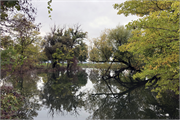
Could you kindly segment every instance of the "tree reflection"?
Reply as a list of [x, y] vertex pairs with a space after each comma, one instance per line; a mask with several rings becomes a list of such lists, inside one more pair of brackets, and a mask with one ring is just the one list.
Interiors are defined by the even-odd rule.
[[[88, 92], [88, 97], [86, 98], [85, 105], [86, 110], [93, 113], [92, 115], [87, 118], [90, 119], [178, 119], [179, 117], [179, 110], [178, 112], [179, 104], [179, 97], [175, 95], [172, 91], [167, 91], [162, 94], [162, 98], [157, 99], [156, 97], [156, 93], [152, 93], [150, 89], [145, 89], [144, 86], [138, 87], [134, 89], [123, 94], [121, 94], [121, 91], [125, 91], [124, 90], [120, 85], [116, 83], [116, 81], [107, 82], [108, 84], [111, 88], [113, 92], [112, 94], [109, 90], [105, 90], [108, 89], [107, 85], [104, 80], [91, 80], [94, 81], [94, 90], [89, 93]], [[116, 92], [114, 92], [113, 88], [119, 89], [120, 93]], [[97, 71], [96, 73], [93, 74], [97, 74]]]
[[82, 70], [77, 70], [79, 71], [73, 71], [69, 72], [63, 71], [52, 73], [48, 73], [47, 76], [47, 80], [44, 86], [44, 88], [41, 95], [41, 99], [43, 100], [43, 104], [50, 108], [50, 114], [54, 115], [55, 112], [58, 113], [64, 114], [66, 112], [74, 115], [78, 115], [78, 111], [77, 109], [82, 107], [83, 105], [84, 107], [84, 101], [80, 98], [84, 95], [81, 93], [77, 93], [79, 89], [87, 83], [87, 74], [86, 72]]
[[38, 96], [40, 92], [37, 88], [37, 82], [39, 79], [39, 78], [34, 70], [25, 74], [13, 74], [8, 77], [7, 81], [12, 83], [13, 87], [21, 93], [25, 98], [24, 104], [21, 108], [21, 110], [17, 111], [17, 116], [21, 119], [32, 119], [38, 115], [37, 110], [39, 110], [41, 106], [41, 104], [39, 104], [39, 101]]
[[[25, 103], [21, 110], [17, 112], [21, 119], [34, 119], [32, 118], [38, 115], [37, 109], [38, 110], [44, 105], [50, 109], [50, 113], [53, 117], [56, 112], [62, 114], [67, 113], [73, 115], [78, 115], [79, 109], [84, 107], [87, 112], [94, 113], [87, 119], [170, 119], [179, 118], [179, 96], [177, 96], [171, 91], [167, 91], [162, 94], [162, 98], [156, 99], [156, 93], [151, 92], [150, 86], [148, 89], [145, 89], [143, 85], [141, 86], [137, 86], [132, 89], [127, 88], [120, 85], [117, 80], [113, 79], [104, 80], [101, 75], [104, 74], [97, 70], [92, 70], [89, 77], [93, 84], [93, 90], [85, 93], [79, 92], [80, 88], [86, 85], [87, 81], [88, 75], [85, 71], [80, 69], [75, 70], [70, 72], [64, 71], [66, 70], [52, 73], [42, 73], [37, 75], [36, 72], [33, 72], [25, 74], [16, 75], [12, 75], [8, 78], [16, 89], [20, 90], [21, 94], [26, 97]], [[40, 80], [39, 76], [41, 76], [45, 85], [41, 91], [37, 87], [37, 82]], [[130, 80], [131, 75], [122, 75], [122, 79]], [[38, 103], [42, 100], [42, 104]], [[128, 85], [132, 88], [130, 84]], [[113, 72], [110, 73], [113, 74]]]

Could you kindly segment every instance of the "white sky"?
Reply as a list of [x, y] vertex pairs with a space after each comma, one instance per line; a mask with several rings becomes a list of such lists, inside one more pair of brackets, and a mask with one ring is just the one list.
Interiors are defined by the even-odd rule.
[[48, 12], [47, 5], [48, 0], [33, 0], [33, 6], [37, 8], [37, 12], [36, 23], [41, 23], [41, 27], [40, 31], [42, 36], [46, 35], [46, 33], [50, 32], [50, 27], [51, 27], [55, 24], [61, 27], [65, 26], [64, 25], [72, 27], [72, 26], [76, 24], [80, 24], [81, 28], [84, 32], [88, 32], [88, 38], [86, 42], [88, 44], [90, 39], [99, 37], [102, 31], [106, 28], [114, 28], [118, 25], [125, 25], [134, 20], [138, 19], [138, 17], [136, 16], [130, 16], [126, 17], [123, 15], [117, 15], [117, 10], [113, 9], [113, 4], [117, 3], [121, 3], [127, 0], [52, 0], [51, 7], [54, 10], [51, 12], [52, 20], [47, 16], [49, 16]]

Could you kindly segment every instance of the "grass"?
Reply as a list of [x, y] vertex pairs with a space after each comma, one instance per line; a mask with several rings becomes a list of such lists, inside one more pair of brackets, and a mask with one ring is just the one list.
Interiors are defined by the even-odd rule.
[[[79, 62], [78, 66], [81, 66], [83, 68], [94, 68], [105, 69], [109, 68], [110, 64], [108, 63], [102, 63], [104, 64], [100, 63], [86, 63], [80, 64]], [[121, 65], [116, 63], [117, 64], [112, 64], [111, 69], [117, 69], [121, 67]]]
[[95, 68], [96, 66], [96, 64], [88, 63], [82, 63], [84, 64], [78, 63], [78, 66], [81, 66], [83, 68]]
[[[110, 64], [108, 63], [104, 64], [98, 63], [81, 63], [83, 64], [79, 63], [78, 62], [78, 66], [79, 66], [83, 68], [98, 68], [107, 69], [108, 68]], [[37, 64], [37, 67], [43, 68], [41, 67], [50, 68], [51, 68], [51, 64], [49, 63], [43, 63], [41, 64]], [[121, 66], [118, 64], [112, 64], [111, 69], [116, 69]], [[60, 63], [61, 68], [62, 66], [65, 67], [68, 65], [66, 63], [62, 64]]]

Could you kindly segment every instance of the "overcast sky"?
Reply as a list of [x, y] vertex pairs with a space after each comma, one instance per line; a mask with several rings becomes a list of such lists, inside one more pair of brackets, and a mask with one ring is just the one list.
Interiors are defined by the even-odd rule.
[[48, 0], [33, 0], [33, 6], [37, 8], [37, 12], [36, 23], [41, 23], [41, 27], [40, 31], [42, 36], [46, 35], [46, 33], [50, 32], [50, 27], [51, 27], [55, 24], [60, 26], [61, 28], [64, 25], [68, 26], [72, 26], [78, 23], [79, 24], [81, 25], [81, 29], [85, 32], [88, 32], [88, 40], [94, 38], [99, 37], [102, 31], [106, 28], [114, 28], [118, 25], [125, 25], [133, 20], [135, 20], [139, 18], [136, 16], [130, 16], [126, 17], [123, 15], [117, 15], [117, 10], [113, 9], [113, 4], [117, 3], [121, 3], [127, 0], [52, 0], [51, 6], [53, 10], [51, 13], [52, 19], [52, 20], [47, 16], [49, 16], [48, 12], [47, 5]]

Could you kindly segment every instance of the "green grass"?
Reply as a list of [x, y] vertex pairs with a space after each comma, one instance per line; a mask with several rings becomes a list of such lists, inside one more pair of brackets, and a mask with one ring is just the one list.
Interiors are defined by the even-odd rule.
[[[79, 63], [78, 62], [78, 66], [82, 67], [83, 68], [100, 68], [104, 69], [108, 68], [110, 64], [106, 63], [107, 64], [95, 63], [81, 63], [83, 64]], [[51, 68], [51, 64], [49, 62], [48, 66], [46, 63], [41, 63], [43, 64], [37, 64], [37, 67], [40, 67]], [[116, 69], [121, 66], [117, 64], [112, 64], [111, 69]], [[61, 68], [62, 66], [65, 67], [68, 65], [66, 63], [62, 64], [60, 63]]]
[[[83, 64], [79, 63], [78, 66], [81, 66], [83, 68], [94, 68], [105, 69], [109, 68], [110, 64], [108, 63], [104, 63], [106, 64], [102, 63], [104, 64], [100, 63], [85, 63]], [[121, 65], [119, 64], [112, 64], [111, 69], [117, 69], [121, 67]]]
[[84, 64], [78, 63], [78, 66], [81, 66], [83, 68], [95, 68], [96, 66], [96, 64], [88, 63], [82, 63]]

